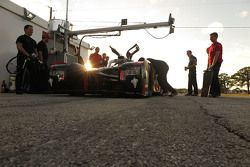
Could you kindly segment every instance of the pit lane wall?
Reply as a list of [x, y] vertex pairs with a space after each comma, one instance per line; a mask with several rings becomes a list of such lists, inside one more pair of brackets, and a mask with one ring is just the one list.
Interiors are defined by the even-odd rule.
[[[16, 44], [15, 42], [18, 36], [24, 34], [24, 30], [23, 29], [26, 24], [30, 24], [33, 25], [34, 30], [32, 38], [38, 42], [41, 40], [42, 35], [42, 31], [48, 31], [48, 21], [44, 20], [38, 16], [36, 16], [31, 20], [26, 19], [24, 16], [24, 12], [25, 8], [19, 6], [14, 3], [7, 0], [0, 0], [0, 21], [1, 19], [0, 28], [0, 38], [1, 36], [0, 45], [0, 83], [4, 80], [8, 83], [9, 81], [9, 74], [5, 67], [8, 61], [17, 54]], [[89, 44], [82, 42], [81, 51], [80, 53], [84, 60], [86, 60], [88, 56]], [[75, 50], [72, 48], [79, 45], [79, 40], [71, 40], [69, 47], [69, 51], [73, 51], [72, 55], [74, 55]], [[59, 42], [57, 45], [58, 49], [62, 49], [63, 42]], [[65, 57], [58, 57], [64, 61], [65, 61]], [[51, 49], [51, 46], [48, 46], [48, 49]], [[62, 60], [58, 60], [59, 62]]]

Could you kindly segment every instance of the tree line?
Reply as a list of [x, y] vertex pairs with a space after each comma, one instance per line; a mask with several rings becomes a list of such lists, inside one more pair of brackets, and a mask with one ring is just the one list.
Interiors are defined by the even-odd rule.
[[244, 67], [237, 71], [235, 74], [231, 75], [231, 76], [226, 73], [223, 73], [219, 74], [219, 78], [221, 86], [221, 88], [222, 92], [227, 93], [231, 88], [235, 88], [240, 90], [240, 88], [245, 87], [247, 88], [247, 93], [250, 94], [250, 67]]

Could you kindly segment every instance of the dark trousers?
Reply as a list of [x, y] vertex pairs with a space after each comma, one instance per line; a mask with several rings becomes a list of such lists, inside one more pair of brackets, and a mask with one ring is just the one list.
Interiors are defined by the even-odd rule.
[[213, 77], [211, 86], [210, 91], [209, 95], [210, 94], [214, 96], [220, 96], [221, 92], [220, 89], [220, 85], [218, 75], [220, 70], [221, 64], [222, 63], [216, 63], [214, 67], [213, 68]]
[[16, 85], [16, 92], [20, 92], [23, 91], [23, 75], [24, 71], [23, 67], [25, 60], [25, 58], [21, 56], [17, 56], [17, 60], [16, 75], [16, 80], [15, 85], [16, 83], [15, 87]]
[[29, 82], [29, 91], [32, 92], [37, 92], [39, 89], [39, 62], [36, 60], [31, 60], [28, 65], [28, 70], [30, 75]]
[[38, 71], [38, 62], [34, 60], [27, 60], [23, 57], [22, 56], [18, 56], [17, 59], [17, 67], [16, 72], [17, 70], [16, 79], [16, 91], [17, 93], [22, 92], [34, 92], [38, 90], [38, 84], [39, 80]]
[[38, 78], [38, 91], [43, 92], [48, 90], [49, 88], [49, 82], [48, 84], [49, 76], [49, 68], [47, 64], [45, 63], [39, 65]]
[[198, 94], [198, 89], [196, 75], [196, 71], [189, 71], [188, 80], [189, 78], [188, 83], [188, 94], [193, 94], [191, 93]]

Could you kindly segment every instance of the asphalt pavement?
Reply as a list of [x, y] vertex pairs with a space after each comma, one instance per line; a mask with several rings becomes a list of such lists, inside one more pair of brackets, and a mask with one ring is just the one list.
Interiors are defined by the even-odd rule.
[[29, 94], [17, 95], [11, 94], [0, 94], [0, 167], [25, 166], [29, 167], [78, 166], [136, 167], [141, 166], [177, 167], [184, 166], [192, 167], [196, 166], [207, 167], [250, 167], [250, 98], [224, 97], [212, 98], [177, 96], [172, 97], [162, 96], [147, 98], [119, 97], [89, 96], [72, 96], [61, 94]]

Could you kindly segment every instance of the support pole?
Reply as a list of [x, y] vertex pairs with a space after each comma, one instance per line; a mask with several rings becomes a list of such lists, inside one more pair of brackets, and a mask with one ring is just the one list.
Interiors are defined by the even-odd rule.
[[64, 28], [65, 28], [64, 33], [64, 48], [63, 49], [64, 53], [67, 53], [68, 52], [68, 48], [69, 34], [69, 29], [68, 14], [68, 0], [66, 2], [66, 22]]

